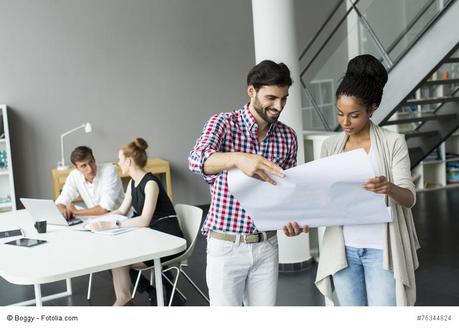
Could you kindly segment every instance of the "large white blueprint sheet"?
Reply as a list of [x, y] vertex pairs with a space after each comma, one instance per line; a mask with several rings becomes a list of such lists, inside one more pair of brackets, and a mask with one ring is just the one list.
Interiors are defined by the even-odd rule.
[[362, 185], [375, 175], [368, 156], [363, 149], [357, 149], [317, 160], [284, 171], [285, 178], [272, 177], [278, 183], [274, 185], [246, 176], [241, 170], [233, 169], [228, 172], [228, 184], [230, 192], [241, 204], [254, 221], [255, 225], [259, 231], [275, 230], [280, 229], [289, 222], [294, 221], [298, 222], [300, 226], [307, 225], [311, 227], [380, 223], [392, 221], [385, 204], [383, 195], [364, 190]]

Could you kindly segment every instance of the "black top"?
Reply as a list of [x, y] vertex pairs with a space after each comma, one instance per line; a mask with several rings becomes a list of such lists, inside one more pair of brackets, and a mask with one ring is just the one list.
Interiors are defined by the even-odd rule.
[[[152, 173], [147, 172], [136, 187], [134, 182], [131, 178], [131, 189], [132, 205], [134, 209], [134, 213], [133, 217], [141, 216], [145, 200], [145, 186], [149, 180], [156, 182], [159, 187], [159, 193], [154, 213], [149, 226], [153, 229], [180, 237], [184, 237], [180, 228], [173, 205], [162, 185], [158, 178], [153, 175]], [[175, 216], [173, 217], [167, 217], [169, 216]]]

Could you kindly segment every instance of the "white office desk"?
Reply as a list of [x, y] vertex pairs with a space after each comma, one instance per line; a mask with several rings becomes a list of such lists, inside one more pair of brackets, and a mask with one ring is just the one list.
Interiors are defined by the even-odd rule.
[[67, 292], [58, 294], [59, 297], [71, 295], [71, 289], [70, 278], [154, 259], [155, 269], [155, 277], [158, 305], [163, 305], [163, 299], [160, 257], [176, 254], [186, 249], [186, 240], [147, 228], [143, 228], [114, 236], [96, 234], [86, 231], [76, 231], [71, 227], [64, 227], [48, 225], [47, 233], [38, 234], [33, 226], [34, 222], [28, 211], [22, 210], [0, 214], [0, 230], [16, 227], [20, 227], [24, 229], [26, 237], [47, 240], [48, 242], [31, 248], [7, 245], [0, 245], [0, 275], [9, 282], [15, 284], [35, 286], [35, 302], [37, 306], [42, 306], [42, 300], [49, 300], [57, 297], [41, 297], [40, 284], [67, 279]]

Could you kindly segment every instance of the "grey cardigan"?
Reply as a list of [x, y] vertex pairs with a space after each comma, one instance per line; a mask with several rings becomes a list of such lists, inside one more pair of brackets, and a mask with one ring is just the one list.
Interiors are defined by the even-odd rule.
[[[412, 214], [410, 209], [404, 208], [386, 197], [386, 201], [391, 205], [393, 221], [386, 224], [385, 235], [385, 242], [383, 252], [383, 269], [393, 271], [396, 284], [396, 305], [414, 305], [416, 300], [415, 271], [419, 265], [416, 251], [420, 248], [416, 233]], [[370, 131], [371, 144], [377, 155], [379, 171], [383, 173], [389, 181], [400, 187], [409, 189], [416, 198], [416, 191], [411, 176], [409, 155], [404, 136], [379, 127], [371, 122]], [[320, 249], [320, 259], [315, 283], [320, 292], [329, 300], [334, 301], [333, 294], [332, 275], [347, 266], [342, 226], [333, 226], [325, 229]], [[348, 138], [343, 132], [325, 140], [322, 146], [321, 157], [325, 157], [342, 152]]]

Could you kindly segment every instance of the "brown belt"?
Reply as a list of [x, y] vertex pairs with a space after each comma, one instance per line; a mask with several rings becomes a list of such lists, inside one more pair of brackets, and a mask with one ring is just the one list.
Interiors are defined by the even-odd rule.
[[[249, 244], [250, 243], [256, 243], [260, 242], [265, 241], [274, 236], [277, 234], [277, 231], [265, 231], [267, 232], [262, 232], [255, 234], [240, 234], [239, 240], [240, 242]], [[236, 242], [237, 238], [237, 234], [231, 234], [222, 232], [214, 231], [210, 231], [210, 237], [213, 238], [226, 241], [235, 242]]]

